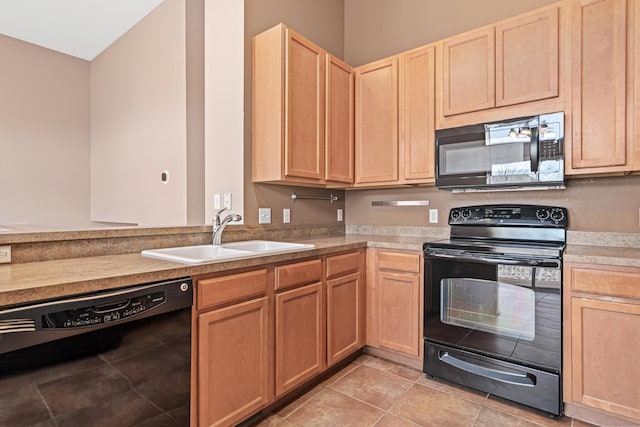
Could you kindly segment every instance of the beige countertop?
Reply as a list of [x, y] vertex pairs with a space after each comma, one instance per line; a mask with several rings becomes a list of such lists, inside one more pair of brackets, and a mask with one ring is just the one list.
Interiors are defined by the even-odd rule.
[[630, 247], [597, 246], [581, 245], [567, 245], [564, 255], [564, 262], [582, 263], [601, 264], [606, 265], [621, 266], [640, 267], [640, 248]]
[[0, 307], [79, 294], [99, 291], [138, 284], [249, 267], [270, 263], [291, 261], [308, 257], [317, 256], [369, 246], [394, 249], [421, 250], [425, 238], [350, 235], [342, 237], [317, 238], [298, 242], [313, 243], [315, 248], [293, 252], [211, 263], [190, 265], [144, 257], [137, 253], [131, 254], [96, 256], [14, 264], [0, 265]]
[[[349, 234], [339, 237], [321, 237], [295, 241], [314, 244], [315, 248], [280, 254], [204, 264], [190, 265], [144, 257], [138, 253], [82, 257], [34, 262], [0, 265], [0, 307], [110, 289], [151, 282], [257, 266], [270, 263], [285, 262], [365, 247], [420, 251], [424, 242], [442, 238], [439, 232], [429, 236], [410, 237], [388, 234]], [[567, 247], [564, 256], [565, 262], [589, 263], [640, 267], [640, 248], [635, 245], [628, 247], [603, 246], [583, 244], [593, 239], [591, 234], [585, 239], [574, 238]], [[356, 230], [366, 233], [367, 229]]]

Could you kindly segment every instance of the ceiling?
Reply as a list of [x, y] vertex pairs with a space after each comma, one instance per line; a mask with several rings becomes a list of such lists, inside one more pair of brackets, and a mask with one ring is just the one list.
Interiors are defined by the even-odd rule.
[[90, 61], [165, 0], [0, 0], [0, 34], [18, 39]]

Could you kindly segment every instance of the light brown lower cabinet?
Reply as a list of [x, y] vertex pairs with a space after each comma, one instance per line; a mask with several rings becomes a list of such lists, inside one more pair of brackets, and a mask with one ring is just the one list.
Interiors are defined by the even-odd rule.
[[365, 345], [365, 283], [363, 275], [365, 268], [365, 256], [363, 251], [358, 251], [328, 257], [326, 261], [327, 329], [327, 365], [331, 367]]
[[236, 424], [268, 404], [272, 398], [269, 359], [272, 337], [269, 325], [269, 302], [268, 291], [269, 273], [267, 269], [263, 268], [258, 270], [196, 280], [197, 332], [193, 335], [197, 357], [197, 426], [227, 426]]
[[221, 426], [234, 425], [262, 408], [269, 402], [268, 329], [268, 308], [267, 297], [208, 312], [199, 316], [199, 381], [201, 385], [198, 401], [200, 425], [209, 426]]
[[394, 251], [379, 249], [375, 249], [373, 253], [368, 254], [368, 262], [374, 262], [375, 269], [368, 268], [368, 272], [374, 274], [367, 277], [367, 344], [373, 347], [394, 352], [402, 356], [407, 356], [415, 360], [420, 367], [423, 349], [422, 324], [423, 307], [422, 294], [423, 267], [422, 256], [421, 252], [405, 251]]
[[269, 264], [250, 271], [194, 277], [196, 285], [196, 300], [192, 346], [194, 366], [192, 400], [192, 426], [233, 426], [245, 420], [323, 372], [328, 367], [351, 355], [364, 346], [364, 249], [285, 264]]
[[[564, 399], [567, 404], [565, 410], [569, 414], [589, 408], [601, 411], [603, 415], [611, 414], [640, 421], [640, 366], [637, 355], [637, 346], [640, 340], [640, 268], [600, 265], [567, 263], [565, 267], [565, 280]], [[601, 413], [589, 413], [588, 416], [597, 417]], [[586, 419], [596, 422], [597, 418]], [[575, 409], [572, 404], [578, 405]]]
[[318, 282], [313, 284], [276, 294], [276, 360], [275, 364], [276, 374], [276, 397], [279, 397], [322, 372], [324, 365], [324, 354], [325, 348], [322, 324], [324, 320], [322, 306], [322, 284]]

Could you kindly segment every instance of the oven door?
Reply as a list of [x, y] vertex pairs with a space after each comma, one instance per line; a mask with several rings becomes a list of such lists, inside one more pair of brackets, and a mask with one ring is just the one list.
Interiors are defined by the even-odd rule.
[[512, 256], [457, 252], [453, 254], [440, 250], [426, 250], [425, 255], [425, 307], [424, 330], [425, 340], [504, 360], [554, 372], [559, 371], [561, 364], [561, 261], [557, 259], [543, 259], [525, 256]]
[[551, 260], [478, 254], [452, 253], [425, 250], [425, 266], [424, 373], [473, 388], [545, 411], [554, 416], [562, 414], [561, 381], [561, 263], [559, 259]]

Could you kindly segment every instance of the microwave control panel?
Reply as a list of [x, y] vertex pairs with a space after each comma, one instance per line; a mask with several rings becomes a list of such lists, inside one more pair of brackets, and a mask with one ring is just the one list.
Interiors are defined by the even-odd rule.
[[560, 141], [556, 139], [551, 139], [549, 140], [540, 140], [539, 145], [539, 156], [541, 160], [548, 160], [555, 159], [559, 158], [562, 154]]

